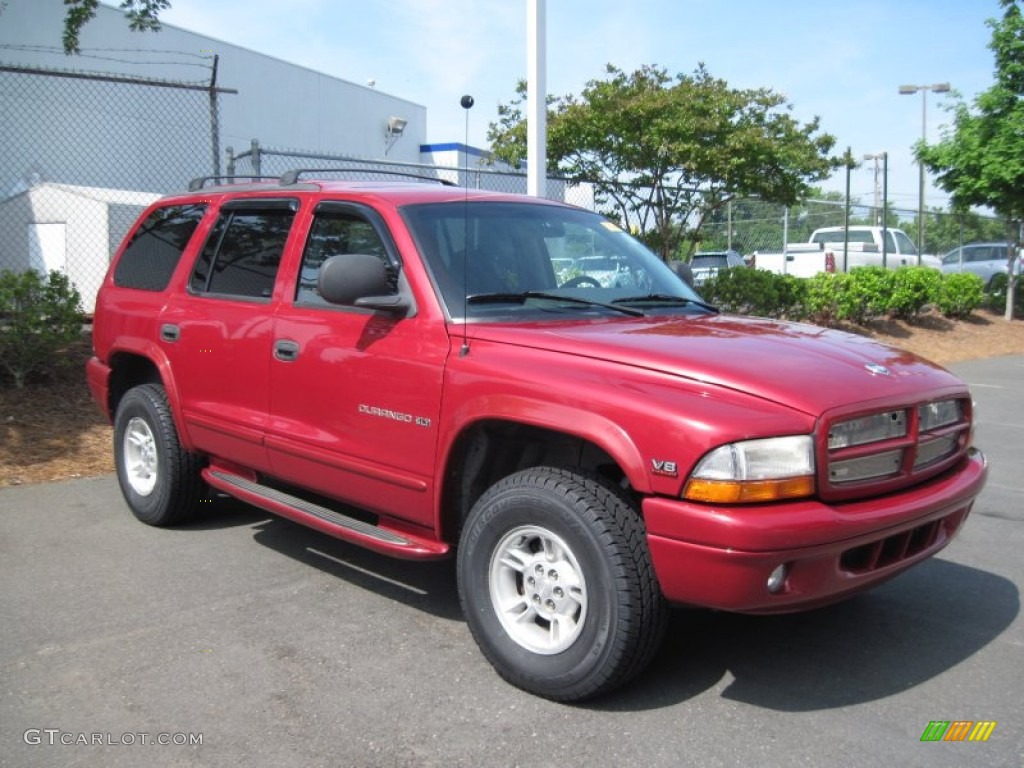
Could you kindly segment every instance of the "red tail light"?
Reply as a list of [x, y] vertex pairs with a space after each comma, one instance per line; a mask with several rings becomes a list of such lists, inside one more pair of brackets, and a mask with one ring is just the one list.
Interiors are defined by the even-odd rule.
[[833, 252], [826, 252], [825, 257], [825, 271], [829, 273], [836, 273], [836, 261], [835, 256]]

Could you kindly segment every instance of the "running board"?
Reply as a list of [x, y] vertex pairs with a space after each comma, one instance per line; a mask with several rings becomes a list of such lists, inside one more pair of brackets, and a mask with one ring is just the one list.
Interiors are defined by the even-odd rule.
[[207, 483], [218, 490], [265, 510], [334, 537], [390, 556], [406, 559], [422, 560], [443, 558], [449, 554], [450, 547], [445, 543], [378, 525], [374, 525], [218, 468], [207, 467], [202, 474]]

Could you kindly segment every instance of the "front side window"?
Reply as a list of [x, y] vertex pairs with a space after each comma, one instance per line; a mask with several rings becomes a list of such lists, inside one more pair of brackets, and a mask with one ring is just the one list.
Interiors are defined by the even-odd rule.
[[192, 292], [252, 298], [270, 298], [287, 239], [295, 213], [295, 203], [288, 202], [262, 202], [254, 206], [228, 204], [223, 206], [193, 270], [190, 285]]
[[398, 271], [389, 257], [387, 249], [377, 229], [362, 213], [347, 207], [340, 207], [329, 203], [323, 205], [317, 210], [304, 251], [295, 300], [299, 304], [327, 306], [328, 302], [320, 297], [317, 284], [321, 265], [330, 257], [343, 254], [368, 254], [378, 257], [384, 263], [388, 275], [391, 294], [398, 294]]
[[116, 286], [151, 291], [162, 291], [167, 287], [184, 251], [206, 210], [206, 204], [174, 205], [154, 209], [137, 229], [125, 249], [114, 271], [114, 281]]
[[903, 232], [898, 231], [891, 234], [895, 236], [899, 249], [898, 248], [900, 254], [913, 255], [917, 255], [917, 249], [912, 240]]
[[945, 255], [942, 260], [943, 265], [959, 264], [961, 256], [961, 249], [958, 248]]

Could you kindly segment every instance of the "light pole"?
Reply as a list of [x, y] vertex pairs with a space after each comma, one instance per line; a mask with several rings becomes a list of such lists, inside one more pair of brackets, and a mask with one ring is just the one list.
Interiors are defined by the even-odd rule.
[[[899, 90], [899, 95], [911, 95], [918, 92], [922, 93], [922, 144], [927, 141], [926, 125], [927, 103], [927, 95], [929, 91], [936, 93], [948, 93], [951, 89], [949, 82], [929, 85], [900, 85]], [[918, 265], [922, 264], [922, 255], [925, 247], [924, 238], [925, 183], [925, 171], [923, 163], [919, 160], [919, 170], [918, 245]]]

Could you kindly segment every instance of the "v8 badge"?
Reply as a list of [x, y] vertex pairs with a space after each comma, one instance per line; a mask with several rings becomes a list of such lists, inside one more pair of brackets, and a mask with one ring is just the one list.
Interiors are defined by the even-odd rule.
[[678, 477], [677, 462], [655, 459], [651, 459], [652, 471], [653, 474], [671, 477]]

